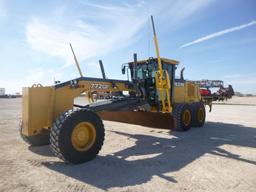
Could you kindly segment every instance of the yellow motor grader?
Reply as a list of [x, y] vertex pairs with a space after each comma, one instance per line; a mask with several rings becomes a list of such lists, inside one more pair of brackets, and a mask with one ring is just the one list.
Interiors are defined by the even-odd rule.
[[[45, 87], [39, 84], [23, 88], [22, 119], [20, 129], [21, 137], [31, 145], [41, 145], [50, 144], [52, 150], [56, 156], [65, 161], [76, 164], [85, 162], [94, 158], [99, 152], [103, 144], [105, 133], [103, 122], [102, 120], [107, 120], [135, 124], [152, 127], [166, 128], [179, 131], [186, 131], [192, 127], [199, 127], [204, 125], [205, 119], [205, 108], [201, 98], [198, 85], [194, 84], [183, 79], [175, 79], [175, 70], [179, 62], [171, 59], [161, 58], [158, 47], [158, 43], [153, 20], [151, 16], [154, 35], [154, 39], [157, 57], [144, 60], [137, 60], [137, 56], [135, 53], [133, 61], [122, 65], [122, 74], [129, 72], [130, 80], [115, 80], [106, 78], [102, 62], [100, 62], [103, 78], [92, 78], [83, 76], [75, 55], [74, 56], [81, 77], [65, 82]], [[90, 101], [93, 101], [92, 92], [122, 93], [117, 96], [101, 102], [91, 102], [86, 105], [82, 105], [74, 104], [74, 99], [84, 93], [86, 94]], [[130, 93], [125, 95], [123, 92]]]

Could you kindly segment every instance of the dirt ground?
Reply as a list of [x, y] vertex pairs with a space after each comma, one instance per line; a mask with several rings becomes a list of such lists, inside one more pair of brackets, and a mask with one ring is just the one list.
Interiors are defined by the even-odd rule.
[[56, 191], [82, 192], [87, 191], [140, 191], [191, 191], [195, 192], [206, 191], [237, 191], [256, 192], [256, 98], [235, 98], [230, 101], [213, 106], [213, 111], [207, 114], [207, 122], [203, 128], [193, 128], [187, 132], [170, 132], [167, 130], [157, 129], [105, 121], [106, 134], [104, 146], [96, 159], [87, 163], [79, 165], [66, 164], [54, 157], [48, 146], [38, 147], [31, 147], [22, 141], [18, 133], [18, 124], [21, 117], [21, 99], [0, 99], [0, 191], [22, 191], [32, 192], [43, 191], [47, 192]]

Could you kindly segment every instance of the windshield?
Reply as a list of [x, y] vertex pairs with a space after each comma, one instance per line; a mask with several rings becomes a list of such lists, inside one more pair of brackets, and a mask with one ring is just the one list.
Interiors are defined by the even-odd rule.
[[153, 63], [150, 64], [147, 63], [143, 64], [137, 65], [137, 75], [138, 79], [142, 79], [140, 80], [148, 78], [155, 77], [155, 72], [157, 69], [157, 65]]
[[[155, 73], [158, 69], [158, 65], [157, 62], [152, 63], [148, 64], [148, 63], [137, 65], [137, 78], [141, 80], [144, 79], [153, 77], [153, 78], [155, 77]], [[172, 75], [172, 73], [173, 65], [168, 64], [164, 63], [162, 65], [164, 71], [165, 69], [168, 73], [170, 78]]]

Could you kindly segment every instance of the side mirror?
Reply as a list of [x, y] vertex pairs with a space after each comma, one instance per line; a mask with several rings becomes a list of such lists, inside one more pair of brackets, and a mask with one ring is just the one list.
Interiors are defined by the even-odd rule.
[[122, 70], [121, 68], [122, 72], [123, 76], [125, 73], [125, 71], [126, 67], [124, 66], [122, 66]]

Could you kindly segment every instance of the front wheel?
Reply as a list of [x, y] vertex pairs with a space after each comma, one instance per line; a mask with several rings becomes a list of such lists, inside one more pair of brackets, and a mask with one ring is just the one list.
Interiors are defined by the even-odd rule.
[[76, 164], [83, 163], [87, 161], [91, 160], [96, 157], [100, 150], [103, 144], [104, 140], [104, 127], [102, 121], [98, 115], [91, 111], [87, 109], [83, 109], [79, 110], [70, 110], [64, 113], [58, 118], [54, 122], [52, 127], [50, 136], [51, 148], [55, 155], [66, 162], [70, 162]]

